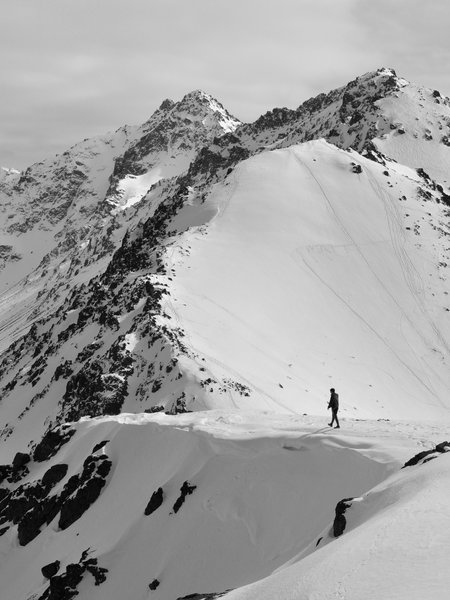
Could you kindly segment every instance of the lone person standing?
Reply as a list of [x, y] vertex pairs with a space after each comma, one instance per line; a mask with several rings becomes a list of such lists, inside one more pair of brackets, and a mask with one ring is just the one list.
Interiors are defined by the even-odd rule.
[[332, 420], [329, 426], [332, 427], [335, 420], [336, 422], [336, 428], [340, 428], [339, 421], [337, 415], [339, 408], [339, 396], [336, 392], [334, 388], [331, 388], [330, 391], [331, 396], [328, 405], [328, 409], [332, 409]]

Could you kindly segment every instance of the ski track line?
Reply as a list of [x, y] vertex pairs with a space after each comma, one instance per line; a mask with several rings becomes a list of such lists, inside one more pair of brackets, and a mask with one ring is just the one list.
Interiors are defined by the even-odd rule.
[[[418, 307], [439, 340], [450, 355], [450, 348], [433, 320], [427, 311], [423, 300], [425, 293], [425, 287], [422, 278], [410, 259], [405, 249], [397, 240], [400, 238], [404, 241], [407, 239], [402, 225], [403, 225], [400, 214], [391, 200], [391, 196], [382, 189], [370, 173], [368, 175], [369, 183], [374, 191], [381, 199], [385, 208], [393, 248], [397, 255], [402, 269], [405, 280]], [[397, 227], [398, 236], [394, 236], [392, 230], [392, 220]]]
[[[179, 316], [175, 308], [169, 293], [166, 299], [166, 303], [168, 304], [174, 318], [179, 328], [184, 332], [184, 336], [188, 344], [193, 357], [193, 360], [198, 367], [202, 367], [198, 359], [198, 355], [207, 356], [195, 349], [194, 345], [190, 336], [185, 330], [182, 326]], [[231, 390], [227, 390], [228, 395], [232, 405], [237, 409], [239, 409], [232, 395]], [[212, 371], [210, 371], [213, 376], [219, 378]]]
[[[246, 383], [250, 388], [255, 390], [265, 397], [269, 399], [274, 403], [291, 413], [297, 415], [298, 413], [278, 400], [261, 388], [257, 386], [251, 381], [246, 378], [242, 374], [216, 358], [210, 354], [196, 349], [189, 335], [185, 333], [185, 337], [189, 340], [189, 346], [194, 356], [199, 355], [203, 356], [226, 372], [230, 373], [233, 377]], [[171, 309], [180, 328], [184, 330], [182, 326], [178, 315], [173, 305], [172, 300], [167, 297], [166, 300], [170, 306]], [[239, 407], [229, 391], [231, 402], [237, 410]], [[193, 360], [200, 366], [202, 366], [196, 359]], [[218, 379], [222, 379], [219, 376]]]
[[[344, 233], [353, 243], [355, 248], [372, 274], [378, 282], [382, 288], [393, 301], [413, 329], [426, 345], [429, 345], [420, 333], [416, 331], [414, 325], [404, 311], [395, 298], [387, 288], [373, 269], [362, 251], [338, 216], [333, 206], [324, 189], [308, 165], [303, 162], [300, 157], [294, 153], [294, 157], [302, 167], [306, 169], [319, 187], [329, 209], [338, 225]], [[444, 404], [436, 393], [433, 388], [426, 384], [386, 341], [357, 311], [328, 284], [318, 274], [308, 263], [304, 257], [302, 257], [305, 265], [320, 281], [352, 311], [360, 320], [366, 324], [369, 328], [396, 357], [399, 361], [438, 401], [445, 408]]]
[[435, 393], [414, 371], [397, 353], [390, 345], [363, 316], [358, 313], [352, 306], [329, 285], [314, 269], [307, 261], [304, 257], [301, 257], [305, 265], [320, 282], [324, 285], [348, 308], [359, 320], [365, 324], [368, 328], [388, 349], [407, 370], [434, 396], [445, 409], [446, 407], [440, 399]]
[[[450, 355], [450, 350], [449, 346], [426, 309], [423, 299], [425, 294], [425, 288], [419, 273], [410, 259], [404, 247], [399, 241], [400, 239], [406, 244], [407, 238], [403, 226], [401, 215], [395, 203], [393, 203], [390, 194], [385, 192], [369, 172], [368, 176], [369, 182], [374, 192], [382, 201], [385, 211], [392, 246], [397, 257], [406, 284], [416, 305], [419, 312], [442, 345], [442, 346]], [[434, 348], [434, 344], [423, 334], [417, 330], [413, 323], [403, 311], [402, 318], [405, 319], [425, 345], [430, 348]], [[427, 364], [434, 376], [446, 386], [446, 383], [432, 365], [427, 362]], [[404, 334], [404, 339], [413, 354], [417, 354], [415, 350]], [[440, 357], [445, 361], [445, 356], [443, 352], [439, 350]], [[430, 386], [432, 386], [430, 377], [427, 377]], [[392, 227], [395, 226], [396, 232]]]
[[[277, 405], [282, 407], [293, 414], [298, 414], [298, 413], [275, 398], [249, 380], [244, 377], [238, 372], [209, 354], [200, 351], [196, 349], [189, 334], [187, 334], [182, 326], [179, 316], [170, 297], [170, 292], [166, 298], [178, 325], [185, 333], [186, 338], [189, 340], [189, 344], [193, 355], [202, 355], [225, 371], [230, 373], [239, 380], [243, 381], [250, 387], [269, 399]], [[218, 207], [216, 214], [212, 217], [208, 223], [215, 221], [219, 216], [224, 215], [238, 186], [237, 177], [234, 175], [231, 185], [231, 189], [227, 192], [226, 199], [222, 202], [222, 207]], [[176, 267], [173, 259], [176, 249], [183, 249], [181, 242], [173, 242], [170, 246], [166, 246], [166, 254], [172, 266]], [[210, 300], [211, 303], [215, 304], [233, 317], [242, 322], [244, 322], [222, 306]], [[229, 389], [230, 400], [235, 408], [239, 408], [236, 402], [233, 398]], [[201, 366], [198, 362], [196, 358], [193, 358], [197, 365]], [[253, 345], [257, 350], [261, 351], [259, 348]], [[181, 235], [185, 234], [186, 232], [181, 233]]]

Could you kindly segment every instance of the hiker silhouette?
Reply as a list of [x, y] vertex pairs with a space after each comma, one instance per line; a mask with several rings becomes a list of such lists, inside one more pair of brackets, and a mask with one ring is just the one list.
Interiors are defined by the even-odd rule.
[[339, 421], [337, 415], [339, 408], [339, 396], [336, 392], [334, 388], [330, 388], [330, 399], [328, 405], [328, 409], [332, 409], [332, 419], [330, 424], [329, 422], [329, 426], [332, 427], [334, 422], [336, 422], [335, 428], [340, 428]]

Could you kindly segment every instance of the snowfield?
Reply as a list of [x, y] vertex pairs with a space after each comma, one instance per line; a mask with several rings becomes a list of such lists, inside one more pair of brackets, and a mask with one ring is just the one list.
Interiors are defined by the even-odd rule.
[[[210, 195], [204, 209], [217, 212], [206, 228], [191, 229], [167, 251], [176, 272], [167, 304], [176, 322], [183, 325], [187, 345], [203, 358], [213, 380], [228, 372], [252, 390], [251, 396], [233, 396], [228, 404], [250, 409], [255, 406], [285, 412], [316, 412], [330, 386], [342, 393], [342, 415], [369, 418], [448, 418], [450, 377], [447, 279], [440, 280], [437, 266], [439, 253], [448, 251], [448, 239], [435, 240], [432, 204], [416, 201], [417, 172], [392, 163], [385, 167], [319, 140], [302, 145], [265, 153], [241, 163]], [[406, 229], [406, 223], [420, 223], [420, 236]], [[352, 173], [352, 164], [361, 165], [361, 174]], [[210, 403], [214, 406], [223, 406], [223, 397]]]
[[[326, 427], [327, 416], [305, 417], [263, 412], [210, 411], [181, 415], [128, 415], [81, 420], [72, 439], [45, 465], [35, 464], [24, 483], [38, 478], [53, 464], [69, 464], [68, 476], [77, 471], [97, 443], [108, 441], [97, 453], [106, 455], [114, 463], [99, 501], [68, 529], [60, 531], [55, 520], [24, 548], [17, 545], [13, 528], [1, 538], [3, 560], [0, 569], [3, 595], [10, 600], [20, 600], [46, 587], [39, 569], [57, 558], [64, 565], [77, 562], [88, 547], [108, 573], [107, 580], [97, 588], [89, 574], [78, 588], [80, 600], [98, 599], [178, 598], [189, 594], [220, 592], [260, 580], [257, 584], [229, 594], [231, 598], [330, 598], [390, 597], [385, 592], [409, 581], [407, 596], [396, 592], [395, 598], [420, 598], [427, 586], [449, 584], [444, 563], [449, 547], [446, 531], [449, 484], [447, 454], [427, 464], [398, 470], [413, 454], [442, 440], [441, 424], [344, 420], [340, 432]], [[331, 533], [335, 504], [344, 497], [363, 497], [347, 511], [348, 531], [335, 541]], [[163, 488], [164, 501], [151, 515], [143, 515], [153, 491]], [[175, 515], [173, 507], [184, 481], [196, 487]], [[147, 585], [157, 578], [161, 585], [151, 595]]]

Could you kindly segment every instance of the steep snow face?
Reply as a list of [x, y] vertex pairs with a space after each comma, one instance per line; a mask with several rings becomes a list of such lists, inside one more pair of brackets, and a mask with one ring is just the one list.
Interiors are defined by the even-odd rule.
[[[197, 359], [191, 367], [197, 374], [200, 363], [204, 367], [209, 406], [220, 406], [228, 400], [220, 394], [221, 382], [226, 373], [241, 384], [241, 393], [230, 394], [230, 405], [285, 411], [314, 413], [321, 409], [331, 386], [341, 391], [342, 415], [364, 417], [448, 418], [450, 405], [447, 392], [450, 382], [450, 343], [448, 285], [449, 231], [437, 237], [435, 231], [444, 226], [446, 210], [430, 192], [429, 200], [420, 193], [421, 178], [415, 172], [392, 162], [386, 167], [320, 141], [262, 154], [240, 164], [198, 209], [217, 213], [207, 227], [194, 228], [168, 248], [174, 270], [174, 282], [170, 282], [166, 308], [185, 332], [184, 342]], [[193, 207], [185, 207], [187, 217]]]
[[450, 575], [445, 562], [449, 550], [448, 539], [445, 533], [450, 525], [450, 517], [448, 507], [450, 454], [446, 454], [430, 463], [411, 468], [394, 475], [353, 503], [346, 513], [348, 528], [342, 537], [326, 545], [297, 563], [257, 583], [224, 595], [227, 600], [281, 600], [320, 598], [344, 598], [348, 600], [395, 598], [401, 600], [446, 599], [450, 588]]
[[[272, 598], [284, 598], [277, 586], [311, 586], [308, 579], [304, 582], [297, 573], [311, 573], [317, 582], [319, 565], [323, 564], [321, 584], [326, 590], [347, 570], [341, 563], [350, 552], [353, 566], [366, 572], [364, 557], [374, 549], [377, 569], [389, 562], [380, 555], [386, 547], [390, 558], [395, 559], [396, 536], [407, 534], [418, 543], [405, 549], [411, 556], [424, 558], [418, 532], [425, 534], [427, 541], [437, 522], [433, 518], [442, 487], [436, 491], [436, 480], [424, 474], [421, 478], [398, 475], [367, 494], [360, 506], [352, 506], [347, 513], [348, 528], [343, 538], [332, 543], [330, 533], [336, 503], [348, 496], [360, 497], [391, 475], [424, 444], [431, 446], [441, 439], [438, 424], [414, 426], [398, 422], [349, 422], [344, 433], [336, 435], [322, 427], [323, 419], [259, 413], [213, 411], [183, 415], [125, 415], [84, 420], [66, 429], [65, 437], [37, 449], [26, 466], [18, 469], [2, 486], [2, 495], [11, 494], [10, 509], [2, 519], [0, 541], [2, 594], [9, 600], [44, 598], [50, 582], [40, 574], [42, 567], [59, 560], [59, 575], [64, 574], [69, 564], [81, 565], [81, 580], [73, 585], [82, 600], [118, 600], [149, 597], [149, 583], [160, 582], [155, 596], [162, 600], [173, 600], [189, 594], [223, 592], [262, 578], [310, 553], [306, 560], [268, 579]], [[82, 570], [84, 553], [103, 570], [103, 582], [96, 586], [91, 571]], [[349, 589], [356, 589], [357, 573], [350, 569]], [[441, 535], [438, 545], [444, 559], [448, 545]], [[101, 487], [94, 495], [92, 481], [101, 474]], [[426, 515], [420, 513], [421, 499], [426, 503]], [[191, 490], [180, 501], [180, 488]], [[235, 591], [239, 598], [254, 591]], [[159, 502], [149, 503], [159, 489]], [[340, 570], [330, 566], [335, 555]], [[425, 495], [432, 492], [431, 505]], [[77, 479], [83, 473], [84, 485]], [[430, 523], [429, 533], [422, 529]]]

